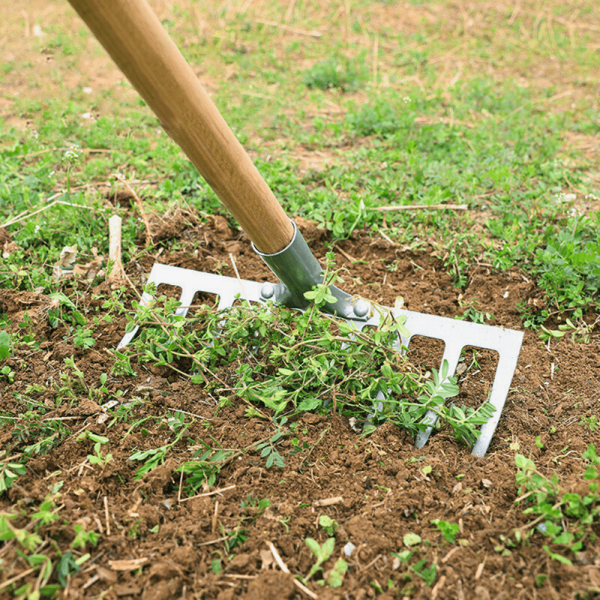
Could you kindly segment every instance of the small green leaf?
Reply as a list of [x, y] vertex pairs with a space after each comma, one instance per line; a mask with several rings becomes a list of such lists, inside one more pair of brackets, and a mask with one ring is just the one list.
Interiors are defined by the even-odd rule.
[[330, 587], [335, 588], [341, 587], [343, 583], [343, 575], [347, 572], [348, 568], [348, 564], [343, 558], [339, 558], [336, 562], [327, 579], [327, 583]]
[[8, 359], [10, 355], [10, 335], [4, 330], [0, 330], [0, 360]]
[[403, 540], [404, 544], [408, 547], [411, 547], [421, 543], [422, 539], [419, 535], [413, 533], [409, 533], [405, 535], [404, 534]]

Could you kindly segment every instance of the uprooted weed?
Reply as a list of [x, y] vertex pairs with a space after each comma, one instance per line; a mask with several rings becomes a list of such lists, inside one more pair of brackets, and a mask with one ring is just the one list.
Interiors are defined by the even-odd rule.
[[128, 329], [140, 324], [142, 330], [128, 352], [118, 353], [117, 371], [134, 374], [135, 361], [166, 367], [217, 395], [223, 405], [240, 399], [246, 403], [248, 416], [266, 416], [265, 410], [275, 417], [304, 412], [338, 413], [355, 419], [369, 431], [375, 424], [390, 421], [408, 430], [413, 436], [426, 428], [426, 413], [433, 410], [439, 417], [440, 426], [447, 424], [459, 440], [472, 445], [479, 435], [477, 428], [491, 416], [493, 409], [487, 402], [475, 409], [444, 403], [458, 393], [457, 381], [447, 376], [447, 365], [443, 365], [441, 372], [425, 373], [414, 365], [399, 351], [400, 335], [409, 336], [401, 318], [389, 313], [382, 316], [380, 328], [359, 331], [351, 324], [321, 313], [317, 307], [327, 299], [328, 286], [324, 284], [307, 293], [314, 301], [304, 313], [272, 305], [260, 307], [243, 303], [221, 311], [202, 305], [194, 316], [186, 318], [177, 314], [178, 301], [162, 296], [144, 306], [138, 306]]

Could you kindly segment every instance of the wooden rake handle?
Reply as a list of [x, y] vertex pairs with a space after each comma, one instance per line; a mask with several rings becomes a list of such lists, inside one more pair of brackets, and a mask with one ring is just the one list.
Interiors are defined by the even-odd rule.
[[200, 83], [194, 73], [145, 0], [68, 0], [115, 62], [159, 119], [166, 132], [178, 144], [261, 252], [271, 254], [280, 251], [290, 243], [293, 235], [293, 226], [272, 192]]

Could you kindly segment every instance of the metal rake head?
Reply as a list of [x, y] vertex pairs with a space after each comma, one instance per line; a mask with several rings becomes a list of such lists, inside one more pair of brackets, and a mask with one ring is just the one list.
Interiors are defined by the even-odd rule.
[[[409, 347], [411, 338], [417, 336], [443, 340], [445, 347], [442, 362], [447, 361], [448, 365], [447, 377], [452, 377], [456, 370], [463, 348], [467, 346], [487, 349], [498, 352], [499, 359], [489, 401], [495, 410], [492, 416], [481, 428], [480, 435], [471, 452], [477, 456], [485, 456], [502, 412], [517, 363], [523, 338], [522, 332], [399, 309], [392, 309], [394, 316], [406, 316], [405, 326], [411, 334], [409, 338], [402, 338], [398, 348]], [[182, 291], [179, 300], [182, 304], [177, 310], [177, 315], [186, 316], [195, 296], [199, 292], [214, 294], [219, 298], [218, 309], [222, 310], [232, 306], [238, 297], [247, 301], [264, 303], [273, 296], [273, 284], [232, 278], [156, 263], [149, 274], [148, 282], [158, 286], [162, 284], [179, 287]], [[417, 435], [416, 447], [421, 448], [427, 441], [437, 421], [437, 415], [430, 410], [425, 418], [428, 428]], [[353, 321], [359, 331], [368, 326], [378, 327], [385, 312], [371, 311], [372, 316]], [[137, 327], [123, 337], [117, 348], [121, 349], [133, 340], [137, 332]], [[142, 302], [147, 303], [152, 297], [144, 291]]]

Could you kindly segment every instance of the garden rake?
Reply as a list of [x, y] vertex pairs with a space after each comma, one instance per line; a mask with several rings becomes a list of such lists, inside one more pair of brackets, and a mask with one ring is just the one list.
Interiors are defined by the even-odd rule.
[[[197, 292], [216, 294], [219, 298], [219, 310], [230, 307], [238, 297], [251, 302], [272, 302], [303, 310], [309, 305], [303, 294], [323, 282], [322, 269], [294, 223], [290, 220], [187, 63], [145, 0], [69, 0], [72, 5], [158, 118], [166, 131], [181, 148], [239, 223], [252, 242], [253, 248], [279, 279], [276, 284], [237, 279], [159, 264], [153, 266], [147, 282], [157, 285], [164, 284], [181, 288], [179, 314], [185, 316]], [[490, 349], [498, 353], [499, 359], [489, 401], [496, 411], [482, 427], [472, 453], [478, 456], [485, 455], [499, 420], [516, 367], [523, 336], [521, 332], [398, 309], [387, 309], [354, 297], [331, 285], [329, 290], [336, 301], [324, 304], [322, 310], [352, 322], [359, 331], [368, 326], [378, 326], [387, 315], [406, 318], [405, 325], [411, 335], [444, 340], [445, 346], [442, 364], [447, 361], [447, 378], [454, 376], [464, 346]], [[437, 415], [431, 411], [425, 416], [427, 429], [418, 434], [416, 444], [420, 448], [426, 443], [437, 420]], [[119, 349], [130, 343], [136, 334], [135, 330], [127, 334], [119, 344]], [[398, 351], [410, 345], [410, 338], [399, 337], [397, 344]], [[148, 302], [152, 297], [145, 292], [141, 301]]]

